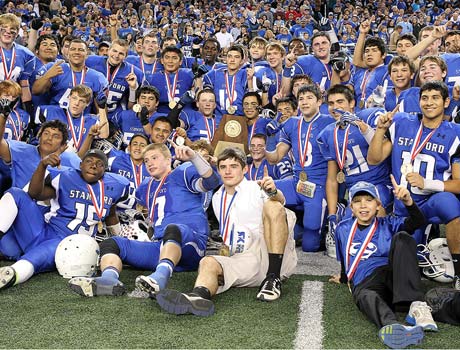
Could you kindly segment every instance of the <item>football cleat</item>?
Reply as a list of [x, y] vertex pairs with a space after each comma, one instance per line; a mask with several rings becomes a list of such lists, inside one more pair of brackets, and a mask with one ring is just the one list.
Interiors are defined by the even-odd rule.
[[456, 275], [454, 278], [453, 284], [453, 288], [458, 291], [460, 291], [460, 275]]
[[393, 324], [382, 327], [379, 331], [379, 337], [385, 345], [393, 349], [398, 349], [405, 348], [410, 345], [416, 345], [421, 344], [423, 339], [424, 335], [422, 327], [418, 326], [406, 326], [399, 324]]
[[161, 291], [155, 296], [160, 308], [169, 313], [177, 315], [188, 314], [193, 314], [193, 315], [206, 317], [214, 314], [214, 305], [212, 301], [201, 297], [194, 293], [181, 293], [177, 291], [165, 289]]
[[16, 273], [13, 267], [10, 266], [0, 267], [0, 289], [5, 289], [9, 287], [13, 286], [16, 281]]
[[436, 287], [438, 288], [433, 288], [428, 291], [425, 295], [425, 299], [427, 304], [432, 308], [433, 313], [437, 312], [443, 308], [444, 304], [449, 301], [453, 300], [456, 295], [460, 296], [460, 291], [453, 288], [448, 288]]
[[86, 278], [88, 277], [75, 277], [69, 280], [69, 285], [70, 289], [79, 294], [83, 296], [89, 297], [100, 296], [121, 296], [126, 292], [126, 288], [122, 282], [118, 280], [99, 277], [93, 278], [95, 277]]
[[257, 295], [257, 299], [261, 301], [266, 301], [268, 302], [276, 300], [281, 296], [281, 280], [273, 275], [268, 275], [262, 283], [260, 287]]
[[157, 283], [158, 282], [149, 276], [147, 276], [141, 275], [136, 278], [135, 283], [136, 288], [147, 293], [151, 296], [153, 296], [157, 294], [160, 290], [160, 285]]
[[432, 308], [425, 303], [427, 302], [415, 301], [411, 303], [410, 309], [406, 317], [406, 322], [411, 325], [421, 326], [424, 331], [438, 331], [438, 328], [432, 316]]

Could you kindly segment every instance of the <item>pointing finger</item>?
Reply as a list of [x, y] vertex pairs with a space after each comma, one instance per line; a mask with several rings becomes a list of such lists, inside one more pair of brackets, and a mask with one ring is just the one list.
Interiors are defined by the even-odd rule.
[[268, 177], [268, 169], [267, 165], [264, 165], [264, 169], [263, 174], [264, 177]]
[[394, 189], [397, 189], [399, 186], [395, 179], [396, 178], [392, 175], [394, 174], [390, 174], [390, 178]]

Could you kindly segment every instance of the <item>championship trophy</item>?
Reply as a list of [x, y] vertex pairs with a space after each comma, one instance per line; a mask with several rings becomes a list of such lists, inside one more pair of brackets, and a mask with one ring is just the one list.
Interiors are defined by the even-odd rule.
[[239, 148], [247, 154], [249, 153], [248, 146], [248, 129], [246, 123], [246, 119], [242, 116], [237, 116], [228, 114], [224, 114], [216, 132], [211, 143], [214, 149], [214, 154], [216, 157], [226, 148], [231, 147], [235, 147]]

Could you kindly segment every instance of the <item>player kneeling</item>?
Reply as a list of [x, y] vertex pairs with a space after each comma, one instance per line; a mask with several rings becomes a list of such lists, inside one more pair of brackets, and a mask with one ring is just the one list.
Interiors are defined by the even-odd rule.
[[273, 179], [268, 176], [266, 169], [262, 180], [256, 182], [247, 180], [244, 176], [247, 170], [246, 157], [239, 149], [227, 148], [218, 156], [217, 166], [223, 185], [213, 196], [212, 204], [220, 223], [220, 232], [223, 242], [219, 256], [207, 256], [201, 260], [197, 279], [193, 290], [189, 294], [167, 289], [157, 294], [157, 301], [162, 309], [172, 314], [185, 314], [189, 313], [200, 316], [211, 316], [214, 312], [214, 305], [210, 298], [217, 293], [221, 293], [232, 287], [260, 287], [256, 298], [262, 301], [274, 301], [281, 296], [281, 279], [288, 277], [293, 273], [297, 263], [295, 244], [292, 235], [295, 218], [294, 214], [283, 207], [284, 195], [276, 189]]

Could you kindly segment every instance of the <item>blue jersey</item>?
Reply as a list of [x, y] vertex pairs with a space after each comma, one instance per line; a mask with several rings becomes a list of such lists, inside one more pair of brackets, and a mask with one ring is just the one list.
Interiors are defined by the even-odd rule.
[[248, 180], [252, 180], [254, 181], [263, 179], [264, 173], [264, 168], [267, 167], [268, 173], [269, 176], [276, 180], [292, 177], [292, 163], [289, 157], [284, 157], [281, 161], [276, 164], [272, 165], [264, 158], [261, 163], [257, 168], [252, 162], [249, 166], [248, 172], [244, 175]]
[[[317, 139], [319, 145], [322, 153], [325, 159], [336, 161], [338, 165], [341, 160], [346, 134], [348, 131], [345, 161], [343, 171], [346, 176], [346, 186], [349, 188], [359, 181], [367, 181], [376, 185], [381, 184], [390, 184], [390, 165], [387, 160], [378, 165], [371, 165], [367, 163], [367, 156], [369, 145], [357, 126], [351, 125], [345, 129], [338, 127], [334, 124], [328, 124], [320, 134]], [[335, 138], [336, 136], [338, 145], [335, 144]]]
[[144, 164], [136, 165], [132, 162], [130, 155], [122, 151], [111, 149], [108, 155], [108, 171], [124, 177], [129, 180], [129, 191], [127, 199], [118, 203], [117, 207], [121, 209], [134, 209], [136, 204], [135, 191], [144, 180], [150, 176]]
[[314, 83], [318, 84], [320, 86], [321, 90], [325, 90], [329, 89], [332, 75], [332, 69], [329, 64], [322, 63], [319, 59], [312, 55], [303, 55], [298, 57], [296, 64], [294, 65], [295, 69], [294, 71], [296, 75], [299, 74], [306, 74], [311, 77]]
[[[62, 63], [61, 66], [63, 70], [63, 74], [56, 76], [51, 79], [51, 86], [49, 90], [50, 100], [49, 104], [54, 105], [58, 105], [62, 108], [66, 108], [68, 107], [70, 92], [73, 87], [79, 84], [83, 84], [90, 88], [96, 96], [106, 90], [108, 86], [108, 82], [104, 75], [93, 69], [85, 67], [81, 72], [73, 72], [68, 63]], [[37, 74], [37, 78], [38, 78], [44, 75], [48, 69], [49, 69], [55, 64], [51, 62], [42, 67]], [[91, 108], [91, 103], [85, 110], [85, 112], [89, 113]]]
[[447, 67], [447, 74], [445, 78], [445, 81], [448, 86], [460, 85], [460, 54], [458, 53], [445, 53], [439, 56], [443, 58], [446, 63]]
[[122, 110], [126, 110], [129, 96], [129, 86], [126, 80], [126, 76], [132, 72], [136, 75], [139, 86], [143, 85], [144, 75], [141, 70], [128, 63], [123, 62], [116, 68], [111, 70], [106, 56], [97, 56], [91, 55], [86, 60], [86, 65], [90, 68], [92, 68], [104, 75], [107, 79], [108, 83], [107, 107], [109, 119], [111, 119], [114, 114]]
[[131, 139], [135, 134], [145, 134], [142, 124], [134, 111], [130, 110], [123, 110], [125, 111], [120, 111], [114, 115], [112, 121], [123, 134], [122, 138], [123, 144], [126, 148], [128, 146]]
[[140, 185], [136, 191], [136, 196], [138, 203], [147, 208], [150, 220], [154, 229], [156, 239], [162, 239], [167, 224], [184, 224], [207, 237], [209, 231], [207, 217], [203, 207], [203, 200], [202, 193], [198, 192], [195, 186], [197, 181], [200, 177], [195, 168], [190, 162], [186, 162], [175, 169], [165, 178], [165, 181], [157, 181], [152, 178], [147, 179]]
[[[326, 115], [322, 115], [318, 113], [311, 121], [306, 122], [303, 117], [292, 117], [283, 124], [280, 137], [280, 142], [287, 144], [291, 148], [294, 158], [293, 170], [295, 179], [298, 179], [300, 171], [306, 171], [309, 181], [317, 184], [324, 185], [327, 177], [327, 161], [322, 155], [316, 139], [320, 133], [326, 126], [335, 122], [333, 118]], [[307, 134], [310, 129], [310, 134], [308, 138], [308, 144], [306, 145]], [[299, 130], [300, 132], [300, 141], [299, 138]], [[303, 154], [303, 160], [301, 156]]]
[[247, 73], [245, 69], [241, 69], [232, 76], [228, 75], [226, 68], [225, 69], [213, 70], [204, 75], [203, 80], [203, 85], [207, 85], [211, 86], [215, 93], [217, 106], [216, 111], [216, 118], [218, 123], [219, 123], [223, 115], [228, 114], [228, 108], [232, 106], [236, 107], [235, 115], [243, 115], [242, 102], [243, 97], [247, 89]]
[[369, 108], [363, 109], [357, 113], [357, 116], [363, 121], [370, 126], [375, 129], [377, 127], [377, 123], [380, 116], [386, 113], [386, 110], [382, 108], [378, 107], [372, 107], [374, 108]]
[[[35, 146], [18, 141], [8, 141], [11, 157], [11, 161], [9, 165], [11, 169], [12, 177], [12, 187], [17, 187], [27, 191], [30, 180], [37, 167], [41, 159], [38, 149], [38, 146]], [[79, 168], [81, 160], [75, 153], [69, 152], [65, 152], [61, 154], [61, 164], [68, 167]]]
[[[411, 151], [415, 140], [421, 125], [421, 120], [416, 116], [403, 113], [397, 113], [394, 119], [397, 118], [390, 127], [389, 130], [393, 147], [391, 155], [392, 171], [397, 183], [408, 188], [414, 201], [420, 206], [427, 200], [432, 193], [431, 191], [424, 190], [409, 185], [405, 176], [402, 176], [400, 168], [403, 163], [412, 163], [414, 172], [418, 173], [427, 180], [438, 180], [445, 181], [451, 179], [451, 163], [459, 161], [458, 149], [460, 144], [460, 125], [455, 124], [445, 121], [437, 128], [419, 154], [417, 154], [413, 162], [411, 162]], [[422, 127], [422, 132], [420, 141], [418, 146], [420, 146], [433, 129]]]
[[[30, 89], [34, 83], [37, 79], [38, 72], [43, 66], [43, 62], [37, 57], [35, 57], [26, 63], [24, 74], [23, 72], [23, 77], [28, 80]], [[32, 94], [32, 102], [35, 108], [41, 105], [45, 105], [49, 104], [50, 96], [48, 92], [38, 95]]]
[[156, 87], [160, 93], [158, 112], [165, 113], [167, 114], [171, 110], [168, 105], [170, 101], [179, 101], [180, 98], [185, 92], [190, 90], [193, 84], [194, 77], [192, 72], [188, 69], [181, 68], [175, 73], [171, 73], [161, 72], [153, 74], [148, 81], [149, 85]]
[[21, 80], [27, 80], [27, 77], [23, 76], [27, 62], [34, 58], [34, 54], [29, 50], [27, 48], [17, 44], [13, 43], [12, 49], [0, 48], [0, 81], [9, 80], [17, 82]]
[[20, 141], [24, 134], [24, 131], [27, 127], [30, 121], [30, 117], [28, 113], [19, 108], [15, 108], [9, 115], [6, 120], [4, 135], [4, 139], [11, 140]]
[[384, 107], [386, 111], [392, 111], [396, 106], [398, 102], [398, 98], [396, 96], [394, 89], [388, 89], [386, 92], [385, 98]]
[[[420, 100], [420, 87], [413, 87], [403, 91], [400, 95], [398, 102], [400, 106], [399, 111], [411, 114], [417, 114], [422, 112], [420, 106], [419, 100]], [[452, 98], [452, 94], [453, 86], [448, 86], [450, 100], [450, 104], [444, 111], [445, 115], [452, 117], [458, 110], [460, 106], [460, 101], [456, 101]]]
[[58, 120], [62, 122], [68, 126], [68, 144], [69, 148], [75, 151], [79, 150], [87, 136], [92, 126], [98, 123], [98, 118], [96, 115], [84, 114], [76, 118], [72, 117], [70, 113], [65, 109], [61, 108], [58, 106], [50, 105], [52, 106], [41, 106], [37, 108], [37, 114], [43, 114], [46, 118], [47, 121]]
[[152, 77], [151, 76], [155, 73], [160, 72], [164, 70], [164, 68], [159, 59], [155, 60], [155, 62], [151, 64], [146, 63], [141, 56], [134, 55], [130, 55], [124, 60], [127, 62], [133, 65], [139, 69], [141, 70], [145, 77], [146, 82], [147, 81], [151, 81]]
[[180, 112], [179, 118], [183, 121], [185, 130], [187, 131], [187, 137], [192, 141], [203, 139], [211, 143], [211, 142], [218, 127], [215, 117], [210, 118], [206, 118], [201, 112], [190, 109], [185, 109]]
[[[388, 258], [391, 246], [392, 237], [403, 227], [405, 218], [403, 217], [388, 216], [376, 218], [377, 226], [375, 233], [365, 249], [357, 266], [352, 281], [355, 286], [361, 282], [377, 268], [389, 264]], [[336, 229], [336, 244], [337, 260], [342, 261], [345, 267], [345, 271], [348, 272], [363, 244], [367, 235], [371, 229], [372, 225], [366, 227], [361, 230], [358, 226], [352, 241], [351, 238], [353, 225], [356, 219], [350, 218], [339, 223]], [[347, 254], [349, 259], [347, 265]]]
[[384, 82], [388, 77], [387, 66], [381, 65], [371, 70], [369, 69], [357, 67], [355, 69], [355, 73], [351, 79], [351, 83], [354, 87], [355, 95], [356, 103], [357, 101], [356, 109], [359, 110], [364, 108], [364, 104], [367, 99], [379, 85], [383, 86]]
[[84, 234], [90, 236], [95, 236], [98, 222], [104, 221], [110, 212], [110, 208], [128, 193], [129, 181], [119, 175], [108, 173], [104, 174], [103, 178], [96, 183], [90, 184], [84, 181], [79, 170], [69, 168], [61, 170], [53, 168], [49, 168], [51, 183], [56, 192], [55, 198], [51, 199], [51, 209], [45, 216], [45, 220], [49, 225], [59, 236], [63, 237], [73, 234]]
[[267, 142], [268, 140], [267, 129], [267, 125], [271, 120], [266, 118], [258, 117], [257, 117], [252, 125], [247, 125], [248, 131], [248, 147], [250, 146], [251, 140], [254, 135], [258, 134], [262, 134], [267, 136]]

